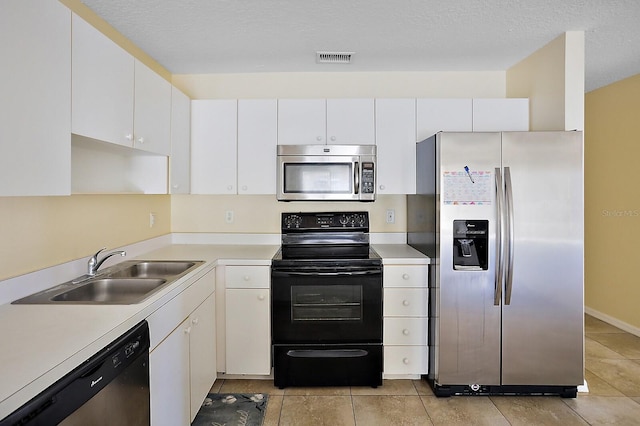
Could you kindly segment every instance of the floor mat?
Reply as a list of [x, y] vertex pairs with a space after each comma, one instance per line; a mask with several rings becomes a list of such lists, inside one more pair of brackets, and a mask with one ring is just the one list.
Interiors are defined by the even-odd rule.
[[267, 405], [268, 395], [264, 394], [223, 394], [210, 393], [207, 396], [193, 422], [191, 426], [262, 426]]

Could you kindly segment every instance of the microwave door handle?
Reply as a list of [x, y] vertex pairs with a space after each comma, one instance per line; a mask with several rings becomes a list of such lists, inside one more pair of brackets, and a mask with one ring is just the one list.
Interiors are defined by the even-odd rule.
[[354, 177], [355, 189], [354, 187], [355, 194], [359, 194], [360, 182], [359, 162], [355, 162], [354, 165]]

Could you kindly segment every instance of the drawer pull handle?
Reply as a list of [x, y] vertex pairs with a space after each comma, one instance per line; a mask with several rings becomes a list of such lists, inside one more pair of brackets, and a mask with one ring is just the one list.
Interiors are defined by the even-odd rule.
[[192, 319], [192, 324], [197, 325], [199, 322], [199, 318], [196, 318]]
[[190, 334], [191, 330], [191, 327], [187, 327], [184, 331], [185, 334]]
[[403, 329], [402, 333], [404, 334], [402, 335], [408, 336], [409, 334], [409, 330], [407, 329]]
[[250, 276], [246, 275], [243, 277], [244, 281], [248, 281], [250, 280]]
[[404, 280], [408, 280], [410, 278], [409, 274], [405, 273], [402, 276], [402, 277]]
[[408, 365], [410, 361], [409, 360], [408, 358], [403, 358], [402, 362], [404, 363], [402, 364]]
[[259, 294], [258, 299], [261, 301], [265, 300], [265, 296], [264, 295], [260, 295]]
[[410, 304], [411, 303], [407, 300], [403, 300], [402, 304], [404, 305], [402, 306], [409, 306]]

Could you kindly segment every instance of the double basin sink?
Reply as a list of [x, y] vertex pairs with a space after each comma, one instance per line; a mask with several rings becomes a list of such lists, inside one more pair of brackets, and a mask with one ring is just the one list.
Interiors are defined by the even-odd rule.
[[12, 302], [14, 304], [135, 304], [141, 302], [163, 288], [187, 274], [204, 263], [203, 261], [161, 261], [134, 260], [122, 262], [116, 265], [98, 272], [95, 276], [84, 276]]

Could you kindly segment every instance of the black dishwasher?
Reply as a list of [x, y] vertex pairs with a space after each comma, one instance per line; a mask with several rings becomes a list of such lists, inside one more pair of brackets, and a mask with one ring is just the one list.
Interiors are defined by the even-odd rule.
[[107, 346], [0, 422], [0, 426], [19, 425], [133, 425], [150, 425], [149, 366], [149, 331], [147, 322], [143, 321]]

